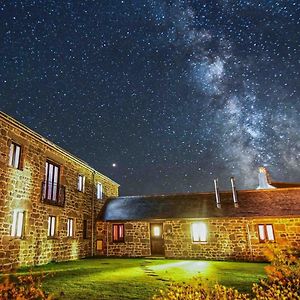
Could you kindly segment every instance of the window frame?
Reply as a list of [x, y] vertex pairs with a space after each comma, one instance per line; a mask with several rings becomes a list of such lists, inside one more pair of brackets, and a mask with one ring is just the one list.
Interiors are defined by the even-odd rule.
[[[125, 227], [123, 223], [114, 223], [116, 224], [112, 224], [112, 239], [113, 243], [124, 243], [125, 241]], [[122, 230], [120, 233], [120, 229], [122, 228]], [[115, 236], [115, 233], [117, 233], [117, 236]], [[116, 232], [115, 229], [115, 228], [117, 228]], [[122, 232], [122, 235], [119, 234]]]
[[[257, 227], [258, 234], [258, 238], [260, 243], [266, 243], [268, 242], [273, 243], [277, 240], [275, 240], [275, 235], [274, 228], [273, 224], [258, 224]], [[272, 239], [270, 239], [270, 235], [267, 228], [269, 227], [270, 229], [271, 227]], [[261, 237], [261, 233], [260, 228], [264, 229], [263, 230], [264, 238]]]
[[97, 181], [96, 190], [96, 196], [97, 200], [102, 200], [103, 198], [103, 187], [102, 183], [98, 182]]
[[[11, 225], [10, 236], [14, 238], [18, 238], [22, 239], [24, 237], [25, 219], [25, 211], [21, 209], [15, 209], [14, 211], [13, 209], [12, 223]], [[21, 228], [19, 225], [20, 221], [20, 217], [22, 214], [21, 223]]]
[[[55, 238], [57, 233], [57, 216], [49, 215], [48, 218], [48, 224], [47, 237], [50, 238]], [[53, 222], [54, 220], [54, 224], [53, 226]]]
[[[191, 223], [191, 235], [192, 243], [205, 244], [208, 242], [208, 234], [207, 223], [199, 221], [196, 221]], [[199, 228], [195, 228], [198, 224]], [[196, 235], [197, 235], [198, 239], [196, 239]], [[205, 239], [202, 238], [205, 236]], [[198, 231], [199, 229], [199, 233]], [[197, 234], [196, 232], [197, 230]], [[202, 231], [204, 232], [201, 232]]]
[[79, 192], [84, 193], [85, 191], [85, 176], [81, 174], [78, 175], [77, 189]]
[[74, 225], [75, 223], [74, 218], [68, 218], [67, 221], [67, 237], [69, 238], [73, 238], [75, 235]]
[[[19, 144], [13, 141], [12, 140], [9, 149], [9, 158], [8, 165], [13, 168], [21, 170], [21, 164], [22, 150], [22, 146]], [[19, 152], [17, 157], [17, 150], [19, 147]], [[17, 165], [16, 163], [17, 161]]]

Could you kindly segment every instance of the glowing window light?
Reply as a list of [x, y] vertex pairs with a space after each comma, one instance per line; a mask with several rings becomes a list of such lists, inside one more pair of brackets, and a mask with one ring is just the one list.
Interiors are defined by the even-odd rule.
[[11, 236], [18, 237], [22, 237], [23, 233], [24, 217], [24, 211], [16, 210], [14, 210], [13, 213], [13, 220], [11, 230]]
[[99, 200], [103, 198], [103, 188], [101, 183], [97, 183], [97, 199]]
[[13, 142], [12, 142], [10, 146], [9, 159], [9, 165], [13, 167], [18, 169], [20, 166], [21, 148], [21, 146]]
[[260, 224], [259, 223], [258, 228], [259, 241], [262, 242], [270, 241], [273, 242], [275, 241], [274, 230], [272, 224]]
[[80, 175], [78, 177], [78, 191], [83, 192], [84, 192], [85, 186], [85, 176], [81, 175]]
[[269, 224], [267, 225], [266, 226], [267, 236], [269, 241], [273, 241], [275, 240], [274, 235], [273, 226]]
[[70, 218], [67, 220], [67, 235], [68, 237], [72, 237], [74, 233], [73, 230], [74, 220]]
[[55, 236], [56, 221], [56, 217], [54, 216], [49, 216], [48, 221], [48, 236], [51, 237]]
[[261, 241], [265, 241], [265, 230], [264, 225], [258, 225], [259, 239]]
[[207, 240], [207, 228], [205, 223], [199, 222], [195, 222], [197, 223], [192, 223], [192, 238], [193, 242], [206, 242]]
[[158, 226], [154, 226], [153, 230], [153, 234], [155, 237], [159, 237], [161, 233], [160, 227]]

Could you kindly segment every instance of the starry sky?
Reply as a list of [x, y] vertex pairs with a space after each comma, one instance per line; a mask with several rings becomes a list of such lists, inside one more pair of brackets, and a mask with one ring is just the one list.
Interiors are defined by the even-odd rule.
[[300, 182], [300, 1], [243, 0], [189, 1], [138, 0], [132, 1], [112, 0], [94, 1], [88, 0], [76, 1], [52, 0], [18, 1], [10, 0], [0, 2], [0, 109], [84, 160], [92, 166], [121, 184], [121, 195], [211, 191], [213, 187], [213, 178], [219, 178], [221, 190], [229, 189], [229, 176], [235, 176], [238, 190], [257, 187], [257, 168], [262, 165], [268, 168], [274, 180]]

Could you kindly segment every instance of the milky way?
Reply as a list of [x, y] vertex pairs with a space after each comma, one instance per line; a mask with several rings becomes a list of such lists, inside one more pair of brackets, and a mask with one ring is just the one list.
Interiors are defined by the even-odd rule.
[[275, 181], [300, 181], [300, 5], [298, 1], [142, 1], [119, 1], [7, 1], [0, 4], [1, 39], [0, 54], [0, 109], [9, 114], [84, 160], [121, 184], [121, 194], [135, 194], [212, 191], [212, 179], [218, 176], [222, 189], [229, 189], [229, 176], [235, 176], [238, 188], [255, 188], [257, 183], [257, 167], [266, 165]]

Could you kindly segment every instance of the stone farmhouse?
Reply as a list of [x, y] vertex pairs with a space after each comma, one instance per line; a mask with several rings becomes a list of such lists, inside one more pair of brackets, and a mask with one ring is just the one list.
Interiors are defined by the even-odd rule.
[[7, 115], [0, 112], [0, 270], [5, 271], [24, 265], [44, 264], [53, 261], [71, 260], [95, 255], [137, 257], [160, 256], [170, 258], [178, 258], [257, 261], [265, 259], [264, 251], [269, 244], [285, 249], [300, 250], [300, 184], [272, 182], [262, 167], [259, 173], [259, 189], [236, 191], [234, 178], [231, 178], [231, 192], [219, 192], [217, 180], [214, 181], [215, 192], [186, 194], [119, 197], [117, 183], [95, 170], [84, 162]]

